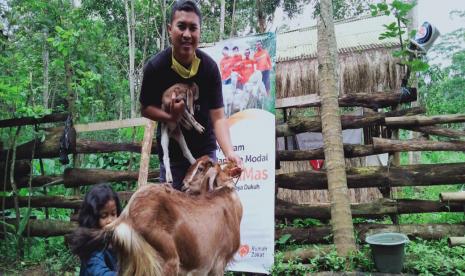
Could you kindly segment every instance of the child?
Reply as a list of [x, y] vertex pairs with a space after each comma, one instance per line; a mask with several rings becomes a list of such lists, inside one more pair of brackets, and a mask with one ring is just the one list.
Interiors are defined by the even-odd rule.
[[[122, 208], [118, 196], [111, 188], [108, 184], [100, 184], [95, 186], [86, 194], [79, 213], [79, 226], [89, 228], [100, 229], [111, 223], [113, 221], [120, 215]], [[108, 276], [113, 275], [117, 275], [117, 259], [113, 252], [110, 248], [104, 248], [101, 250], [92, 252], [90, 255], [80, 254], [81, 262], [80, 276], [88, 276], [103, 275]]]

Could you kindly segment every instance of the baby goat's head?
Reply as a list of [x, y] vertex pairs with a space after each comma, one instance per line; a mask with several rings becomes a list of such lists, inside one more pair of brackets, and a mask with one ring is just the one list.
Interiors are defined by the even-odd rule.
[[176, 100], [176, 102], [182, 101], [186, 104], [186, 108], [188, 109], [191, 114], [193, 114], [193, 102], [199, 98], [199, 91], [198, 87], [195, 83], [187, 84], [181, 83], [177, 83], [165, 90], [162, 97], [162, 107], [164, 110], [169, 112], [168, 108], [172, 100], [174, 93], [174, 97]]
[[218, 163], [214, 163], [212, 159], [205, 155], [198, 159], [189, 169], [183, 181], [183, 190], [190, 194], [202, 194], [213, 191], [217, 189], [225, 186], [233, 188], [235, 185], [233, 178], [239, 177], [242, 171], [241, 169], [231, 162], [227, 164], [222, 168]]

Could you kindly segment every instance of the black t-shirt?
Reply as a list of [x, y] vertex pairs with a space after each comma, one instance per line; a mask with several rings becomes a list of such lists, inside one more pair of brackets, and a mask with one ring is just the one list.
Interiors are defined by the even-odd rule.
[[[209, 113], [210, 109], [215, 109], [223, 107], [222, 89], [220, 74], [217, 65], [212, 58], [200, 50], [196, 49], [196, 55], [201, 61], [196, 75], [187, 79], [181, 77], [171, 68], [172, 64], [172, 48], [169, 47], [150, 59], [145, 66], [139, 101], [144, 106], [152, 105], [161, 109], [161, 99], [164, 91], [176, 83], [196, 83], [199, 88], [199, 97], [194, 103], [194, 117], [205, 129], [204, 133], [200, 134], [193, 129], [191, 131], [181, 128], [187, 144], [194, 157], [197, 158], [212, 151], [217, 149], [216, 141]], [[171, 163], [182, 161], [184, 158], [178, 144], [174, 139], [170, 139], [169, 150]], [[160, 158], [163, 157], [160, 141], [161, 133], [161, 128], [159, 123], [157, 131], [157, 142]]]

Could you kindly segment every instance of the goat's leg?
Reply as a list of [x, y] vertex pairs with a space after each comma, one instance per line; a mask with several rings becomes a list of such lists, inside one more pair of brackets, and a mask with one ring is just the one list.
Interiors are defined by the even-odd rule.
[[192, 155], [188, 147], [184, 137], [179, 127], [178, 127], [173, 131], [172, 136], [178, 143], [179, 144], [182, 151], [183, 155], [190, 163], [190, 164], [194, 164], [196, 161], [196, 160]]
[[192, 114], [190, 114], [186, 109], [183, 114], [183, 119], [187, 120], [197, 132], [202, 133], [205, 129], [201, 124], [197, 122]]
[[190, 130], [192, 129], [192, 126], [188, 120], [183, 116], [183, 118], [182, 116], [179, 122], [185, 129]]
[[163, 231], [152, 230], [154, 231], [147, 232], [143, 235], [147, 242], [153, 246], [156, 250], [164, 261], [163, 264], [163, 276], [178, 276], [180, 271], [180, 261], [177, 249], [171, 233]]
[[217, 260], [213, 265], [213, 266], [209, 273], [208, 272], [208, 276], [220, 276], [224, 275], [224, 270], [225, 272], [226, 265], [224, 261], [219, 261]]
[[161, 136], [161, 144], [163, 152], [163, 162], [165, 169], [165, 179], [167, 183], [173, 183], [173, 179], [170, 165], [169, 152], [169, 137], [168, 133], [169, 131], [168, 127], [166, 123], [162, 123]]

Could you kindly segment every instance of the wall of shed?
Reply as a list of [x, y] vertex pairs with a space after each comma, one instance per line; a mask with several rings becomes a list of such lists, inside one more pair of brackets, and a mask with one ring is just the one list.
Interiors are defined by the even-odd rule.
[[[338, 62], [340, 94], [363, 92], [387, 91], [398, 90], [400, 87], [403, 69], [397, 64], [398, 60], [392, 57], [392, 53], [395, 49], [377, 48], [379, 49], [371, 49], [361, 52], [339, 53]], [[317, 57], [304, 59], [279, 62], [276, 65], [276, 97], [279, 98], [291, 97], [317, 93], [318, 89], [318, 67]]]

